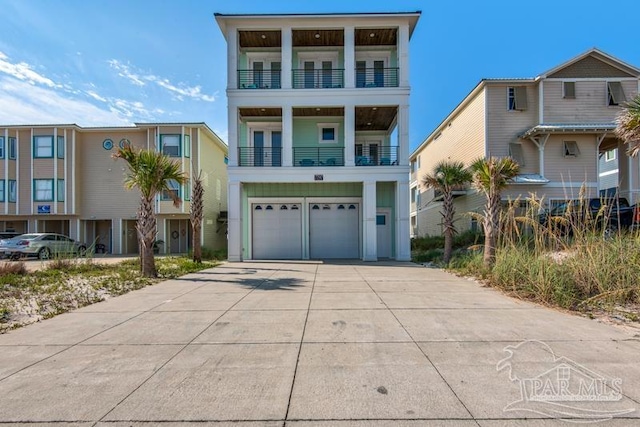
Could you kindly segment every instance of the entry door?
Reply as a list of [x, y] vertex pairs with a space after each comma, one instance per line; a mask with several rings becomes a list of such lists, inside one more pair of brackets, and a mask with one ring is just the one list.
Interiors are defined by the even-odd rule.
[[392, 254], [391, 247], [391, 234], [390, 213], [387, 211], [378, 211], [376, 215], [377, 244], [377, 256], [380, 258], [390, 258]]

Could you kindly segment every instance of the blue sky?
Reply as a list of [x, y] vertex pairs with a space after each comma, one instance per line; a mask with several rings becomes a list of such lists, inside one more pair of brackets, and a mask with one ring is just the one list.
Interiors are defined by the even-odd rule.
[[226, 82], [226, 45], [212, 13], [271, 13], [423, 11], [411, 41], [411, 149], [415, 148], [483, 77], [533, 77], [595, 46], [632, 65], [640, 66], [640, 48], [636, 22], [640, 12], [639, 0], [544, 0], [523, 2], [514, 0], [415, 1], [411, 0], [383, 1], [297, 1], [281, 0], [274, 2], [246, 0], [242, 2], [191, 0], [0, 0], [3, 21], [0, 27], [0, 124], [53, 123], [76, 123], [82, 126], [125, 125], [138, 121], [205, 122], [225, 140], [227, 135], [225, 86]]

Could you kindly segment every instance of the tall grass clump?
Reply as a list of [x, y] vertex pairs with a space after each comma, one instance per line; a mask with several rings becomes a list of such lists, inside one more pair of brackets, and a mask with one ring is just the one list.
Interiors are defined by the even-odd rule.
[[525, 201], [517, 199], [506, 204], [500, 215], [500, 232], [497, 239], [495, 265], [490, 269], [480, 269], [478, 255], [460, 257], [450, 265], [459, 273], [483, 278], [490, 284], [520, 297], [572, 309], [581, 309], [596, 305], [608, 305], [640, 302], [640, 282], [637, 275], [640, 270], [640, 232], [636, 230], [617, 230], [612, 233], [607, 228], [608, 221], [606, 215], [610, 210], [603, 199], [601, 210], [593, 214], [585, 214], [588, 200], [583, 189], [577, 201], [568, 205], [562, 215], [543, 221], [539, 221], [539, 215], [543, 210], [543, 200], [538, 200], [532, 195]]

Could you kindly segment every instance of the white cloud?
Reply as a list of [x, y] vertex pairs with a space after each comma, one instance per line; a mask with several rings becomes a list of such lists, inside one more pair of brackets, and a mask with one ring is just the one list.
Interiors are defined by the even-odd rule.
[[154, 121], [157, 115], [164, 113], [164, 111], [160, 109], [155, 109], [151, 110], [147, 109], [143, 103], [139, 101], [130, 101], [116, 98], [116, 99], [108, 99], [110, 111], [118, 115], [134, 120]]
[[108, 61], [109, 65], [113, 68], [118, 71], [118, 75], [127, 79], [137, 86], [145, 86], [146, 83], [141, 79], [139, 75], [131, 71], [130, 66], [126, 65], [117, 60], [113, 59]]
[[116, 126], [129, 125], [133, 122], [124, 115], [117, 112], [104, 110], [84, 100], [67, 98], [52, 88], [37, 86], [27, 82], [8, 77], [0, 77], [0, 105], [6, 106], [3, 110], [3, 123], [12, 124], [71, 123], [76, 123], [82, 126]]
[[13, 77], [20, 80], [25, 81], [33, 85], [38, 84], [44, 85], [50, 87], [62, 87], [54, 82], [50, 79], [38, 73], [32, 69], [30, 65], [24, 62], [14, 63], [10, 62], [9, 58], [7, 55], [0, 51], [0, 71]]
[[131, 66], [114, 59], [107, 61], [111, 67], [118, 71], [118, 75], [127, 79], [136, 86], [145, 86], [147, 82], [151, 82], [168, 91], [177, 99], [182, 100], [186, 97], [207, 102], [215, 102], [215, 96], [202, 93], [202, 86], [190, 86], [182, 82], [175, 84], [169, 80], [152, 74], [144, 74], [137, 70], [132, 70]]
[[94, 91], [90, 90], [89, 90], [85, 92], [85, 93], [94, 99], [103, 102], [107, 102], [107, 99], [101, 96]]

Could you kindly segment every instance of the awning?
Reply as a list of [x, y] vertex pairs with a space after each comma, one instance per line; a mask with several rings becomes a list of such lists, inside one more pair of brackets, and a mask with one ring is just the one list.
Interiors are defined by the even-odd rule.
[[535, 185], [546, 184], [550, 182], [550, 180], [538, 174], [519, 174], [511, 181], [515, 184], [524, 184]]
[[577, 124], [543, 124], [537, 125], [527, 130], [518, 137], [522, 139], [526, 139], [546, 134], [560, 134], [564, 133], [573, 134], [595, 134], [610, 133], [614, 131], [616, 127], [616, 123], [581, 123]]

